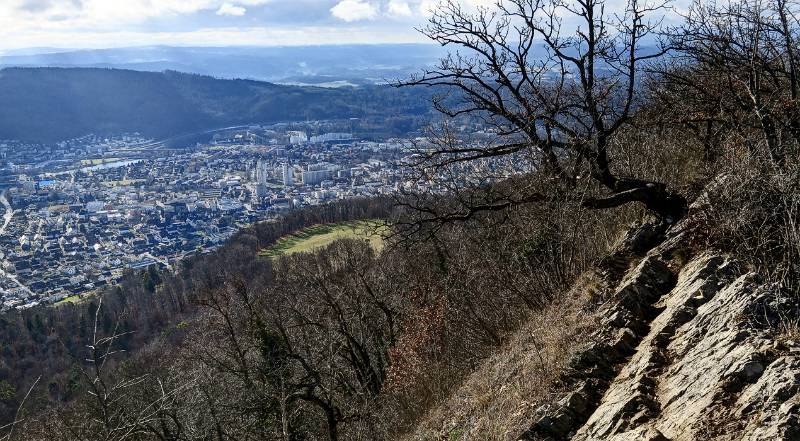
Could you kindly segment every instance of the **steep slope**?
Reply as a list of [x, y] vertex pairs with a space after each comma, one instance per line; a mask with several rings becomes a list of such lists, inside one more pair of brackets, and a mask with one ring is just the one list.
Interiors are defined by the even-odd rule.
[[[786, 324], [796, 323], [797, 302], [729, 255], [692, 247], [691, 216], [654, 241], [646, 228], [632, 231], [600, 268], [607, 294], [588, 295], [586, 283], [576, 285], [568, 303], [532, 317], [532, 322], [517, 334], [510, 345], [478, 369], [442, 408], [430, 415], [411, 438], [426, 439], [435, 436], [453, 439], [594, 440], [800, 440], [800, 339], [796, 329], [787, 329]], [[553, 347], [541, 331], [563, 336], [559, 354], [546, 350]], [[493, 384], [493, 390], [476, 397], [477, 384]], [[649, 242], [661, 243], [641, 254], [630, 251]], [[544, 375], [530, 366], [544, 362], [553, 370]], [[615, 270], [625, 275], [614, 283]], [[499, 427], [490, 427], [492, 419]], [[564, 319], [577, 316], [583, 320]]]
[[[657, 312], [631, 358], [624, 363], [596, 408], [572, 439], [582, 440], [605, 439], [625, 440], [760, 439], [796, 439], [800, 435], [797, 411], [800, 401], [800, 347], [789, 347], [774, 338], [772, 325], [778, 320], [779, 296], [769, 287], [758, 284], [756, 275], [739, 271], [735, 262], [724, 256], [703, 253], [680, 269], [676, 286], [652, 305], [652, 310]], [[606, 313], [609, 325], [636, 338], [637, 333], [629, 328], [636, 322], [619, 318], [627, 313], [637, 318], [636, 311], [631, 311], [623, 301]], [[646, 263], [659, 262], [659, 258], [651, 254]]]
[[[611, 252], [595, 269], [581, 276], [570, 290], [557, 298], [553, 304], [531, 314], [528, 320], [504, 345], [496, 354], [483, 362], [448, 399], [428, 414], [406, 438], [418, 440], [439, 439], [462, 440], [479, 439], [514, 440], [538, 419], [548, 415], [549, 409], [556, 409], [561, 398], [570, 392], [575, 383], [565, 373], [594, 359], [588, 352], [588, 358], [581, 355], [602, 328], [601, 317], [596, 310], [609, 300], [611, 294], [631, 267], [640, 262], [653, 243], [661, 239], [660, 230], [652, 225], [646, 225], [631, 230], [621, 237]], [[556, 427], [566, 425], [565, 431], [576, 424], [571, 413], [554, 422], [550, 416], [545, 421]], [[648, 270], [633, 279], [635, 283], [645, 285], [644, 277], [657, 277]], [[670, 279], [665, 279], [659, 284], [668, 286]]]
[[791, 299], [774, 286], [760, 282], [759, 276], [729, 256], [708, 251], [698, 253], [685, 263], [681, 257], [687, 255], [690, 232], [686, 228], [688, 221], [673, 229], [664, 243], [650, 251], [642, 262], [628, 274], [607, 305], [598, 312], [602, 325], [593, 342], [573, 358], [572, 370], [564, 376], [571, 389], [554, 408], [544, 410], [539, 419], [523, 437], [529, 439], [624, 440], [792, 440], [800, 438], [800, 343], [780, 327], [796, 307]]

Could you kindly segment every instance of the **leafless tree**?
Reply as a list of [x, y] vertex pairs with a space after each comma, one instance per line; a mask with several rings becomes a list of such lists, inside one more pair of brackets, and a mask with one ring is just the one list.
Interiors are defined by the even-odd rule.
[[677, 51], [668, 64], [659, 70], [659, 81], [655, 88], [655, 101], [660, 101], [665, 114], [678, 116], [677, 121], [698, 129], [708, 138], [733, 137], [753, 151], [763, 144], [773, 164], [782, 168], [791, 152], [796, 151], [800, 137], [800, 83], [798, 77], [798, 60], [800, 53], [797, 43], [800, 32], [798, 17], [800, 5], [790, 0], [739, 0], [722, 4], [696, 1], [689, 9], [682, 24], [672, 29], [672, 44]]
[[[452, 51], [434, 68], [425, 70], [398, 85], [436, 87], [445, 90], [434, 98], [434, 107], [450, 119], [412, 158], [409, 197], [400, 202], [417, 214], [414, 226], [466, 219], [482, 212], [499, 211], [518, 204], [546, 201], [560, 192], [587, 189], [606, 192], [582, 197], [584, 207], [610, 208], [638, 201], [663, 219], [675, 219], [685, 212], [686, 200], [659, 182], [616, 174], [610, 159], [611, 140], [619, 129], [632, 121], [642, 99], [639, 86], [647, 63], [663, 56], [670, 49], [665, 45], [652, 45], [667, 6], [657, 1], [630, 0], [624, 10], [616, 14], [607, 11], [604, 0], [501, 0], [493, 7], [466, 8], [458, 0], [448, 0], [439, 5], [422, 33]], [[468, 138], [458, 132], [458, 123], [478, 121], [485, 134]], [[432, 196], [437, 193], [450, 195], [450, 204]], [[509, 176], [525, 176], [508, 181]]]
[[353, 425], [365, 424], [370, 415], [369, 403], [373, 402], [381, 391], [388, 367], [388, 349], [395, 343], [398, 311], [373, 279], [373, 253], [367, 245], [353, 241], [340, 241], [314, 255], [302, 256], [291, 261], [291, 266], [285, 267], [274, 295], [282, 299], [271, 313], [273, 327], [281, 338], [286, 360], [293, 368], [293, 374], [288, 383], [294, 392], [288, 400], [303, 402], [323, 412], [328, 439], [335, 440], [341, 436], [341, 426], [346, 423]]
[[268, 286], [249, 286], [234, 279], [218, 289], [203, 293], [200, 301], [206, 312], [203, 316], [203, 329], [191, 344], [191, 356], [210, 378], [199, 383], [204, 411], [213, 423], [209, 428], [220, 439], [298, 439], [309, 435], [336, 440], [367, 425], [372, 413], [367, 404], [377, 400], [388, 366], [388, 348], [394, 343], [397, 312], [374, 278], [374, 255], [368, 246], [357, 241], [343, 241], [334, 244], [316, 254], [297, 256], [276, 262], [275, 277]]
[[16, 439], [21, 439], [19, 433], [14, 433], [17, 426], [24, 422], [23, 412], [24, 412], [26, 403], [41, 379], [41, 376], [37, 378], [21, 401], [17, 408], [17, 410], [11, 423], [0, 427], [0, 441], [12, 441]]
[[[175, 430], [164, 423], [179, 402], [179, 394], [188, 384], [179, 385], [169, 384], [155, 375], [147, 374], [124, 375], [115, 365], [114, 359], [126, 352], [120, 345], [120, 341], [127, 333], [120, 330], [120, 321], [115, 321], [108, 335], [103, 335], [101, 320], [103, 301], [101, 297], [97, 306], [90, 340], [86, 346], [87, 355], [78, 368], [85, 384], [87, 396], [82, 398], [73, 406], [58, 413], [60, 424], [52, 424], [50, 429], [59, 431], [60, 435], [69, 439], [117, 441], [148, 438], [170, 441], [180, 440], [180, 430]], [[146, 400], [136, 399], [144, 389], [151, 391]]]

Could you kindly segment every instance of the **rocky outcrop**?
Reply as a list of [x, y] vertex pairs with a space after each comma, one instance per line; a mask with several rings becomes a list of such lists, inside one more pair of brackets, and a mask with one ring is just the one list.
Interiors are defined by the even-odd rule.
[[660, 258], [648, 256], [624, 277], [616, 292], [601, 310], [601, 329], [595, 335], [592, 343], [574, 355], [567, 370], [562, 376], [561, 383], [573, 390], [561, 399], [555, 409], [539, 409], [544, 414], [530, 430], [521, 436], [522, 440], [539, 438], [566, 439], [587, 420], [602, 398], [615, 376], [617, 366], [634, 354], [637, 346], [649, 328], [648, 322], [659, 313], [655, 303], [676, 284], [672, 272]]
[[541, 409], [541, 417], [521, 439], [624, 440], [800, 440], [800, 342], [780, 338], [778, 325], [788, 311], [797, 310], [776, 287], [760, 283], [757, 277], [725, 255], [701, 254], [682, 264], [674, 255], [682, 233], [673, 233], [662, 245], [650, 251], [638, 266], [628, 272], [611, 298], [599, 311], [603, 325], [588, 348], [577, 353], [563, 377], [563, 383], [570, 390], [552, 409]]

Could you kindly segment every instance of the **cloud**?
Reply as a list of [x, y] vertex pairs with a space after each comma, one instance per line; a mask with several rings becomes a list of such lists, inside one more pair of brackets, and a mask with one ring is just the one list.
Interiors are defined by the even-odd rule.
[[17, 6], [19, 10], [33, 13], [45, 11], [49, 9], [53, 6], [53, 0], [25, 0]]
[[223, 16], [244, 16], [247, 12], [246, 8], [228, 3], [223, 3], [216, 12], [216, 15]]
[[0, 26], [4, 21], [15, 22], [27, 29], [33, 28], [59, 27], [57, 22], [61, 22], [63, 27], [94, 29], [106, 28], [111, 30], [130, 25], [137, 25], [151, 20], [168, 19], [205, 12], [218, 12], [218, 15], [229, 15], [240, 16], [247, 12], [246, 7], [262, 6], [272, 2], [282, 2], [287, 0], [0, 0]]
[[379, 11], [377, 6], [371, 2], [360, 0], [343, 0], [330, 9], [333, 16], [346, 22], [350, 22], [375, 19], [378, 15]]
[[[0, 49], [36, 46], [71, 47], [92, 47], [157, 44], [207, 45], [252, 44], [261, 45], [307, 43], [395, 42], [428, 41], [413, 29], [423, 24], [432, 10], [436, 10], [441, 0], [0, 0]], [[497, 0], [458, 0], [467, 8], [492, 4]], [[247, 16], [246, 28], [227, 29], [234, 17]], [[324, 36], [313, 34], [321, 28], [326, 28]], [[675, 0], [685, 3], [690, 0]]]
[[432, 15], [437, 9], [439, 5], [439, 0], [422, 0], [419, 5], [419, 10], [422, 16], [428, 17]]
[[45, 32], [9, 33], [0, 29], [0, 50], [37, 47], [84, 48], [102, 48], [159, 45], [203, 46], [229, 46], [233, 41], [235, 45], [261, 46], [321, 45], [335, 43], [361, 44], [398, 43], [428, 43], [429, 41], [412, 30], [392, 30], [378, 33], [373, 26], [359, 26], [342, 29], [338, 26], [309, 26], [286, 28], [246, 28], [236, 27], [200, 29], [187, 32], [140, 32], [136, 31], [102, 32], [87, 32], [77, 33], [66, 31], [51, 31]]
[[396, 0], [390, 0], [388, 7], [388, 15], [395, 17], [409, 17], [413, 15], [411, 8], [408, 2], [404, 1]]

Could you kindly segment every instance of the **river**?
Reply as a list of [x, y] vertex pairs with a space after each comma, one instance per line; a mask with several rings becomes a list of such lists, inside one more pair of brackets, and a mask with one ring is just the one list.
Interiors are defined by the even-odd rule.
[[68, 174], [72, 174], [78, 171], [84, 172], [100, 170], [122, 167], [142, 162], [142, 159], [132, 159], [130, 160], [125, 160], [103, 163], [91, 166], [87, 166], [76, 169], [63, 171], [59, 172], [54, 172], [44, 173], [44, 176], [51, 177], [59, 176]]

